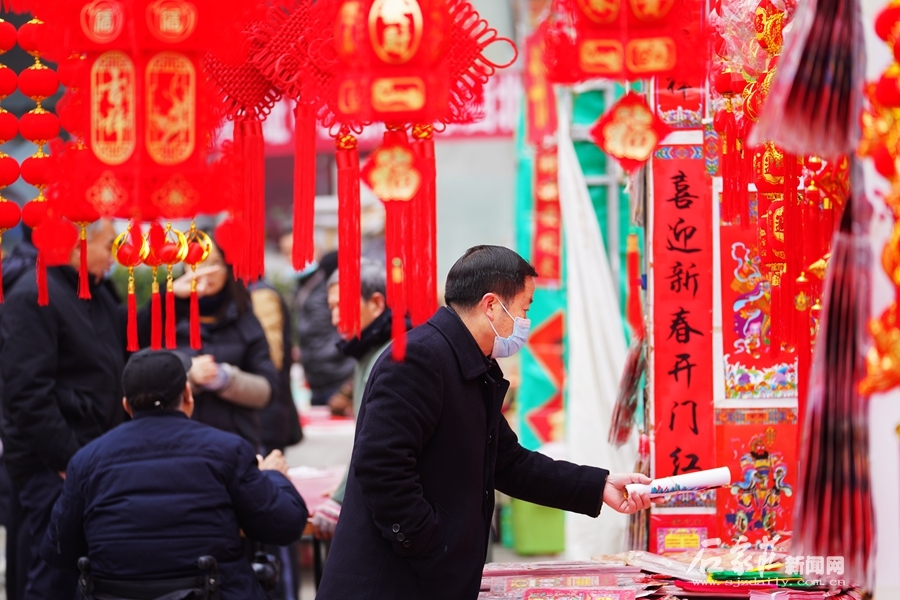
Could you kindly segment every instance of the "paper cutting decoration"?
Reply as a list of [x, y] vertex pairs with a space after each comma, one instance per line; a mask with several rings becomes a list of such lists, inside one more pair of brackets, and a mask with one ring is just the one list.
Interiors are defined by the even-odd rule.
[[614, 105], [598, 122], [591, 131], [592, 138], [600, 148], [618, 160], [623, 169], [632, 172], [648, 161], [657, 147], [672, 129], [653, 113], [642, 96], [631, 92]]

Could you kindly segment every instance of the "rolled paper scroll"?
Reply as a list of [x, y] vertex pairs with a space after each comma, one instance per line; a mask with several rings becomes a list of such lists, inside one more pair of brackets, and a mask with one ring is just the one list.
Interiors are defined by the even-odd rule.
[[643, 484], [637, 483], [627, 484], [625, 493], [626, 499], [629, 494], [647, 492], [651, 498], [664, 496], [669, 494], [687, 491], [696, 491], [729, 485], [732, 481], [729, 467], [721, 467], [715, 469], [705, 470], [653, 480], [650, 484]]

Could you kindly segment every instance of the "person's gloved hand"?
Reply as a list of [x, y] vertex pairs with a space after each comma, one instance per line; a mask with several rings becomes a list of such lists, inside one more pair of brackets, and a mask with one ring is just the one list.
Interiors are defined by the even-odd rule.
[[330, 498], [317, 508], [315, 513], [310, 520], [314, 530], [314, 534], [317, 539], [324, 540], [332, 539], [340, 514], [342, 504]]

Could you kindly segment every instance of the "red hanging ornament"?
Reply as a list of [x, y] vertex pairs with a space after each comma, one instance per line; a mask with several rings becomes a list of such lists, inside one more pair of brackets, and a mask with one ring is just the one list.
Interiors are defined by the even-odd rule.
[[341, 317], [339, 327], [341, 333], [354, 337], [360, 334], [360, 306], [359, 299], [361, 295], [359, 264], [361, 248], [360, 203], [359, 187], [360, 177], [360, 167], [357, 140], [348, 127], [344, 127], [336, 139], [336, 157], [338, 176], [337, 186], [338, 196], [338, 238], [339, 243], [338, 258], [340, 297], [340, 311]]
[[632, 172], [647, 162], [652, 156], [653, 152], [672, 129], [653, 113], [642, 96], [630, 91], [604, 115], [591, 130], [592, 139], [605, 152], [616, 158], [624, 170]]
[[295, 121], [294, 198], [292, 264], [294, 269], [300, 271], [315, 260], [315, 244], [314, 240], [316, 181], [316, 108], [308, 103], [299, 101], [294, 110]]
[[149, 245], [145, 239], [140, 233], [140, 227], [131, 222], [126, 231], [117, 236], [113, 245], [113, 253], [118, 263], [128, 269], [127, 306], [127, 351], [132, 352], [139, 350], [139, 344], [137, 322], [137, 308], [135, 291], [134, 268], [140, 265], [149, 255]]
[[166, 265], [167, 272], [166, 277], [165, 318], [165, 345], [167, 349], [177, 349], [175, 301], [173, 267], [187, 258], [188, 246], [186, 239], [183, 233], [173, 228], [167, 223], [164, 233], [164, 238], [157, 251], [161, 263]]
[[34, 228], [32, 240], [39, 253], [36, 265], [38, 289], [38, 304], [45, 307], [49, 302], [46, 274], [46, 268], [49, 267], [69, 264], [72, 252], [78, 240], [78, 232], [72, 224], [56, 216], [43, 218]]
[[190, 294], [190, 344], [192, 349], [199, 350], [202, 346], [200, 326], [199, 301], [197, 290], [196, 271], [197, 265], [206, 260], [212, 250], [212, 241], [207, 234], [197, 229], [196, 225], [192, 223], [189, 233], [185, 237], [185, 243], [187, 250], [183, 262], [190, 267], [193, 275]]
[[414, 125], [412, 131], [413, 140], [411, 147], [416, 157], [416, 163], [422, 177], [422, 184], [412, 203], [412, 228], [410, 256], [415, 257], [412, 263], [414, 271], [409, 288], [410, 315], [414, 326], [422, 325], [438, 310], [436, 264], [437, 266], [436, 164], [433, 133], [434, 127], [427, 125]]

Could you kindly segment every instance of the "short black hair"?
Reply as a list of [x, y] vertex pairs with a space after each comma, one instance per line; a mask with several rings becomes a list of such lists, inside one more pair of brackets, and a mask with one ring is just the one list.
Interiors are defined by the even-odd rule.
[[478, 304], [486, 293], [495, 293], [503, 302], [508, 302], [524, 290], [526, 278], [539, 276], [534, 267], [515, 252], [505, 247], [488, 245], [481, 245], [470, 248], [453, 266], [448, 273], [445, 290], [445, 300], [447, 304], [457, 308], [468, 309]]
[[127, 401], [134, 411], [140, 411], [154, 409], [175, 409], [179, 407], [183, 398], [183, 393], [179, 393], [173, 397], [165, 398], [162, 394], [149, 392], [143, 392], [127, 397]]

